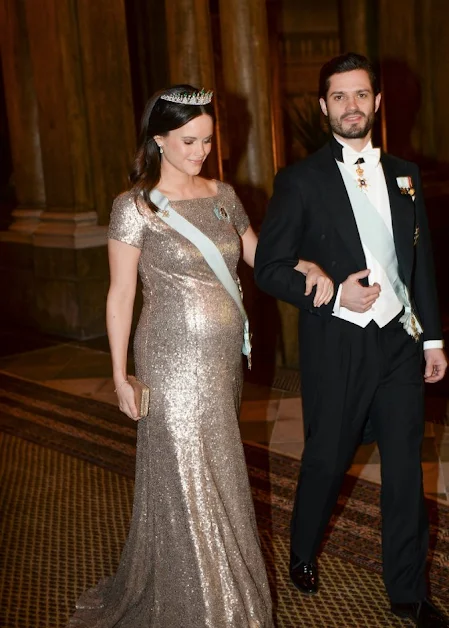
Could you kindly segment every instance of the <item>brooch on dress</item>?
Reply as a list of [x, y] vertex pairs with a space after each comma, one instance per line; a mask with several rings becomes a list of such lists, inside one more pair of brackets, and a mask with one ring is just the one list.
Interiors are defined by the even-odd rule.
[[219, 220], [225, 220], [230, 223], [230, 217], [228, 213], [224, 207], [222, 207], [214, 206], [214, 213]]

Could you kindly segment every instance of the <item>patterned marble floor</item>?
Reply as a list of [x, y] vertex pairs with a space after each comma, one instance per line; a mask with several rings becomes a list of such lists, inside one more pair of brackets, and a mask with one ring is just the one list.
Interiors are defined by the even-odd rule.
[[[84, 397], [89, 397], [112, 404], [116, 403], [111, 376], [110, 356], [105, 338], [83, 343], [73, 342], [61, 342], [55, 339], [37, 337], [32, 335], [0, 332], [0, 371], [56, 389]], [[245, 382], [240, 422], [242, 438], [248, 442], [257, 444], [299, 460], [302, 453], [304, 438], [302, 421], [301, 398], [296, 394]], [[446, 387], [428, 391], [426, 402], [426, 420], [426, 430], [423, 451], [423, 464], [425, 493], [430, 497], [449, 504], [449, 394]], [[378, 449], [374, 446], [363, 446], [358, 450], [350, 473], [375, 482], [380, 483], [380, 469]]]

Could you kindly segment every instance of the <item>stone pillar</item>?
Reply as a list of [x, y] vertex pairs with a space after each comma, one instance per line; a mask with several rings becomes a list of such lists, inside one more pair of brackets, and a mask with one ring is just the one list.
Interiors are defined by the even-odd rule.
[[341, 48], [343, 52], [355, 52], [366, 56], [374, 62], [377, 58], [377, 20], [376, 3], [371, 0], [340, 0], [339, 5], [339, 22], [340, 28]]
[[394, 3], [387, 0], [379, 0], [379, 51], [386, 130], [386, 147], [389, 152], [410, 160], [417, 160], [421, 150], [420, 110], [422, 102], [421, 77], [419, 44], [416, 37], [421, 27], [417, 20], [416, 12], [418, 0], [398, 0]]
[[282, 16], [280, 3], [276, 0], [267, 0], [268, 39], [270, 63], [271, 103], [272, 133], [274, 168], [275, 172], [285, 165], [284, 121], [285, 114], [284, 109], [283, 62], [280, 52], [280, 34], [282, 31]]
[[379, 0], [379, 30], [381, 65], [383, 73], [385, 105], [387, 116], [388, 150], [409, 159], [422, 160], [424, 165], [438, 165], [425, 163], [430, 160], [446, 164], [449, 159], [449, 124], [446, 112], [448, 91], [445, 64], [441, 62], [448, 50], [449, 16], [445, 0], [398, 0], [391, 2]]
[[125, 8], [125, 0], [95, 0], [95, 2], [80, 1], [75, 4], [78, 8], [79, 42], [81, 57], [93, 181], [93, 194], [94, 206], [101, 225], [108, 224], [111, 204], [114, 197], [128, 186], [128, 175], [136, 145], [133, 104], [128, 51]]
[[449, 121], [447, 113], [447, 103], [449, 94], [445, 59], [449, 52], [449, 16], [445, 0], [420, 0], [420, 12], [417, 19], [420, 25], [419, 60], [422, 68], [421, 81], [422, 104], [419, 118], [420, 122], [423, 180], [435, 262], [436, 276], [440, 307], [444, 320], [449, 316], [449, 265], [447, 259], [447, 253], [449, 238], [449, 216], [446, 210], [449, 202]]
[[[209, 4], [209, 0], [165, 0], [167, 31], [167, 43], [169, 56], [170, 84], [186, 83], [191, 84], [200, 88], [215, 89], [214, 65]], [[220, 131], [218, 116], [218, 107], [215, 107], [216, 125], [213, 149], [205, 165], [205, 175], [222, 179]]]
[[13, 178], [17, 204], [17, 208], [13, 213], [14, 220], [9, 231], [0, 235], [0, 241], [17, 242], [31, 244], [32, 235], [39, 222], [39, 217], [45, 205], [45, 190], [40, 143], [37, 102], [34, 88], [25, 16], [25, 0], [5, 0], [0, 6], [0, 37], [2, 52], [1, 58], [5, 88], [5, 95], [14, 174]]
[[45, 181], [47, 210], [74, 214], [74, 226], [78, 221], [76, 213], [95, 210], [102, 224], [107, 224], [112, 199], [126, 184], [126, 177], [135, 144], [135, 138], [123, 0], [99, 0], [94, 3], [80, 2], [75, 5], [69, 0], [45, 0], [41, 3], [26, 0], [28, 31], [36, 93], [39, 104], [39, 123]]
[[165, 0], [166, 9], [169, 57], [170, 81], [177, 83], [190, 82], [199, 87], [211, 88], [214, 83], [213, 58], [210, 23], [209, 6], [208, 0]]
[[4, 0], [0, 5], [0, 35], [1, 55], [7, 116], [13, 169], [13, 184], [17, 206], [12, 213], [13, 220], [7, 231], [0, 231], [0, 290], [3, 296], [0, 317], [6, 319], [12, 319], [17, 323], [28, 323], [30, 305], [33, 301], [35, 283], [32, 239], [39, 222], [40, 216], [45, 208], [45, 189], [42, 163], [38, 122], [38, 109], [33, 80], [25, 14], [25, 0]]
[[[447, 122], [446, 105], [443, 110], [438, 111], [439, 107], [439, 95], [443, 96], [443, 100], [447, 102], [447, 80], [446, 73], [441, 71], [441, 65], [439, 61], [444, 52], [442, 48], [446, 45], [447, 50], [447, 36], [449, 25], [449, 18], [445, 4], [444, 11], [438, 12], [438, 1], [430, 0], [421, 0], [417, 14], [418, 32], [419, 39], [418, 46], [421, 71], [421, 109], [419, 114], [421, 138], [420, 147], [422, 154], [427, 158], [434, 159], [438, 156], [437, 143], [443, 138], [443, 145], [447, 149], [446, 138], [449, 142], [448, 134], [444, 140], [444, 132], [441, 125], [446, 123], [446, 130], [449, 130]], [[440, 80], [437, 79], [439, 73]]]
[[[17, 0], [6, 0], [10, 23], [13, 15], [22, 25], [22, 30], [9, 27], [2, 34], [6, 41], [10, 40], [8, 64], [17, 65], [22, 47], [28, 47], [32, 78], [32, 88], [26, 73], [17, 72], [17, 81], [10, 72], [5, 78], [5, 90], [18, 110], [19, 123], [9, 120], [12, 149], [21, 155], [31, 153], [40, 158], [40, 184], [45, 193], [39, 196], [41, 207], [31, 239], [32, 248], [33, 288], [28, 305], [23, 311], [28, 323], [51, 333], [81, 338], [105, 334], [104, 310], [108, 279], [106, 244], [107, 223], [112, 199], [127, 186], [127, 174], [134, 150], [135, 134], [128, 60], [124, 0], [99, 0], [94, 3], [68, 0]], [[24, 149], [20, 123], [22, 119], [34, 121], [36, 144]], [[20, 177], [16, 185], [19, 202], [27, 188], [25, 177]], [[27, 90], [33, 91], [32, 97], [16, 99]], [[12, 239], [9, 233], [2, 235], [2, 239]], [[10, 299], [11, 308], [17, 307], [14, 299]], [[16, 265], [8, 273], [15, 274]], [[17, 251], [16, 259], [24, 256]]]
[[268, 33], [265, 0], [220, 0], [220, 13], [223, 73], [226, 97], [231, 168], [234, 180], [238, 185], [254, 221], [258, 223], [265, 213], [266, 202], [271, 193], [274, 174], [273, 121], [272, 116]]
[[140, 131], [141, 116], [147, 101], [154, 92], [167, 86], [169, 81], [166, 16], [165, 2], [158, 0], [134, 0], [125, 2], [128, 37], [128, 45], [132, 77], [134, 106], [136, 117], [136, 128]]
[[441, 310], [446, 316], [449, 309], [447, 289], [449, 276], [447, 260], [447, 243], [449, 239], [449, 221], [444, 210], [448, 203], [449, 195], [449, 125], [447, 113], [447, 74], [443, 60], [449, 51], [448, 37], [449, 23], [447, 4], [444, 0], [398, 0], [391, 2], [380, 0], [380, 50], [387, 128], [388, 151], [392, 153], [419, 164], [421, 168], [436, 269], [436, 276]]
[[434, 158], [441, 164], [445, 164], [445, 172], [448, 172], [447, 165], [449, 161], [449, 117], [447, 113], [447, 105], [449, 92], [446, 65], [444, 61], [449, 53], [449, 16], [446, 3], [442, 0], [422, 0], [422, 13], [420, 17], [424, 32], [426, 36], [421, 49], [425, 62], [423, 81], [423, 91], [426, 97], [423, 103], [423, 146], [425, 155]]
[[[341, 48], [343, 52], [354, 52], [364, 55], [373, 63], [377, 73], [380, 73], [379, 63], [378, 26], [378, 10], [377, 3], [372, 0], [339, 0], [339, 24]], [[374, 130], [373, 142], [377, 145], [381, 145], [386, 149], [386, 123], [385, 108], [381, 107]]]
[[[276, 144], [274, 140], [276, 127], [273, 114], [270, 57], [270, 51], [265, 0], [219, 0], [222, 60], [228, 132], [230, 177], [251, 219], [253, 226], [257, 231], [264, 216], [268, 199], [272, 192]], [[290, 325], [291, 307], [278, 303], [255, 289], [252, 280], [252, 273], [242, 266], [245, 299], [254, 333], [254, 356], [252, 377], [270, 384], [275, 361], [284, 362], [285, 348], [297, 347], [297, 311], [294, 311], [294, 323]]]

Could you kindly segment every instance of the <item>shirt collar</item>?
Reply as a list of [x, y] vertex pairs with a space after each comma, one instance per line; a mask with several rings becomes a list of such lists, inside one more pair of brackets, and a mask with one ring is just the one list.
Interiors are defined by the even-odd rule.
[[[337, 140], [335, 136], [332, 133], [331, 142], [331, 149], [335, 159], [340, 162], [343, 162], [343, 156], [342, 152], [344, 147], [348, 147], [351, 150], [355, 150], [346, 143], [340, 140]], [[372, 141], [370, 140], [364, 148], [360, 152], [362, 153], [372, 149]]]

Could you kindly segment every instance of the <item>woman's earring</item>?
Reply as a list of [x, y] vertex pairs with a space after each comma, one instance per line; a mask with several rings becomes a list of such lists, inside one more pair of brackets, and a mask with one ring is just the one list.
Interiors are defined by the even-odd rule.
[[160, 154], [163, 154], [164, 150], [163, 152], [163, 147], [159, 145], [159, 148]]

